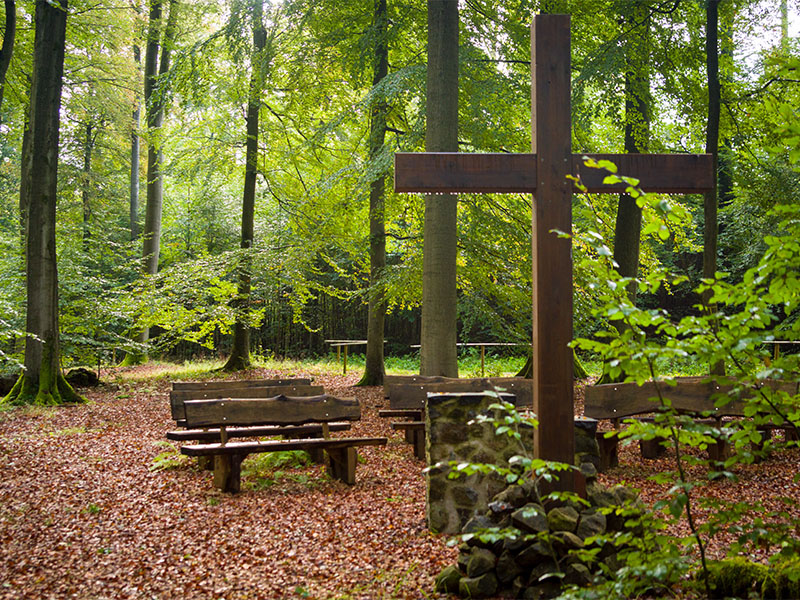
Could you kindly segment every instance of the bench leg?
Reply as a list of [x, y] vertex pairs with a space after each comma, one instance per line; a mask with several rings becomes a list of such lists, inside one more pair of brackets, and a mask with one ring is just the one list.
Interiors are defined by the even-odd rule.
[[718, 463], [724, 462], [729, 456], [729, 444], [726, 440], [720, 439], [708, 446], [708, 454], [711, 461]]
[[224, 492], [236, 493], [240, 491], [240, 485], [241, 465], [244, 455], [216, 455], [214, 458], [214, 475], [213, 482], [214, 486]]
[[327, 451], [329, 458], [328, 474], [334, 479], [340, 480], [349, 485], [355, 485], [355, 475], [357, 460], [357, 449], [354, 447], [346, 447], [344, 448], [328, 449]]
[[415, 439], [414, 437], [415, 431], [411, 429], [405, 429], [404, 431], [404, 435], [406, 443], [414, 445], [413, 444], [415, 443]]
[[646, 459], [656, 459], [666, 451], [662, 443], [666, 439], [658, 437], [651, 440], [641, 440], [639, 441], [641, 456]]
[[415, 430], [406, 430], [406, 434], [411, 433], [412, 437], [411, 443], [413, 443], [414, 455], [417, 459], [426, 460], [426, 436], [424, 430], [417, 429]]
[[618, 453], [618, 436], [616, 433], [610, 437], [606, 437], [604, 432], [596, 432], [596, 439], [599, 449], [599, 458], [600, 460], [599, 471], [604, 472], [611, 468], [618, 466], [619, 462]]

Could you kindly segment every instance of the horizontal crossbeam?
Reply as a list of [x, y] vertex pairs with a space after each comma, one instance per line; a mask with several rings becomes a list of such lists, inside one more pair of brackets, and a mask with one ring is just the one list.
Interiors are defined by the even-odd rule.
[[[535, 193], [537, 185], [537, 155], [529, 153], [509, 154], [503, 153], [481, 154], [447, 153], [396, 153], [395, 158], [395, 192], [415, 193]], [[683, 194], [702, 193], [713, 189], [713, 162], [710, 154], [573, 154], [571, 173], [577, 175], [590, 193], [624, 193], [626, 185], [617, 184], [613, 186], [602, 184], [608, 171], [584, 166], [584, 156], [596, 161], [609, 160], [617, 166], [619, 174], [638, 179], [641, 187], [645, 192]]]

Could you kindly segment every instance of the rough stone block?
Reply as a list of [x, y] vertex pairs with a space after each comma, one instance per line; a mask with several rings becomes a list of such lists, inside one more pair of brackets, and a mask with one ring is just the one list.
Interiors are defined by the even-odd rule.
[[459, 581], [463, 576], [456, 566], [452, 565], [448, 565], [437, 577], [434, 584], [434, 590], [440, 593], [457, 594], [459, 590]]
[[606, 515], [595, 512], [593, 514], [583, 513], [579, 522], [576, 533], [582, 540], [592, 536], [602, 535], [606, 531], [607, 523]]
[[506, 550], [500, 556], [497, 561], [496, 572], [498, 578], [500, 582], [505, 583], [512, 581], [520, 575], [521, 569], [512, 553]]
[[547, 520], [550, 530], [554, 532], [565, 531], [574, 532], [578, 526], [579, 514], [575, 509], [570, 506], [564, 506], [562, 507], [556, 507], [550, 510], [547, 515]]
[[496, 577], [493, 573], [488, 573], [479, 577], [473, 578], [462, 578], [459, 582], [459, 595], [468, 598], [491, 598], [496, 594], [498, 587], [498, 581]]
[[528, 503], [520, 509], [512, 513], [512, 522], [518, 527], [528, 532], [537, 533], [548, 530], [548, 522], [546, 514], [542, 506], [534, 503]]
[[497, 558], [492, 552], [487, 549], [481, 548], [473, 548], [469, 558], [466, 564], [466, 573], [468, 577], [475, 578], [494, 570], [497, 562]]

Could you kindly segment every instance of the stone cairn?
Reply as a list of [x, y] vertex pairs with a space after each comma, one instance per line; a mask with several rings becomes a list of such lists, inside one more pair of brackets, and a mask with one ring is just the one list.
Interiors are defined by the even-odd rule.
[[[576, 462], [585, 481], [587, 506], [576, 502], [542, 502], [531, 479], [508, 486], [499, 484], [499, 479], [490, 475], [483, 481], [476, 477], [449, 479], [441, 461], [454, 459], [507, 464], [512, 444], [503, 436], [495, 436], [489, 424], [469, 423], [469, 418], [497, 399], [478, 399], [479, 394], [449, 394], [428, 398], [428, 452], [432, 467], [428, 473], [428, 519], [434, 529], [471, 535], [460, 547], [457, 563], [444, 569], [435, 582], [435, 591], [454, 594], [467, 598], [551, 598], [557, 596], [565, 585], [587, 585], [604, 572], [601, 564], [613, 571], [618, 568], [617, 549], [612, 543], [602, 543], [594, 559], [583, 559], [577, 551], [599, 547], [588, 538], [625, 530], [626, 519], [614, 511], [620, 507], [640, 509], [641, 505], [632, 489], [622, 486], [608, 489], [596, 480], [599, 455], [595, 438], [596, 422], [589, 419], [576, 419]], [[487, 530], [506, 530], [505, 535], [480, 535]], [[461, 525], [452, 530], [453, 519]]]

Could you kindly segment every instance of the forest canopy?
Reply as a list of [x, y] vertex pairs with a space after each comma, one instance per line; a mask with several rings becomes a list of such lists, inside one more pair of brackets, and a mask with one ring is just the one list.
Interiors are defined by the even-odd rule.
[[[150, 0], [150, 4], [73, 0], [68, 5], [59, 126], [56, 231], [60, 348], [63, 365], [108, 363], [131, 354], [164, 353], [182, 357], [230, 352], [236, 322], [246, 324], [251, 352], [284, 355], [320, 353], [327, 338], [363, 339], [367, 332], [368, 300], [379, 292], [386, 315], [386, 352], [405, 352], [420, 339], [424, 198], [392, 192], [392, 153], [425, 150], [427, 21], [425, 3], [405, 0], [382, 2]], [[459, 8], [458, 92], [458, 149], [463, 152], [528, 152], [530, 147], [530, 21], [537, 12], [569, 12], [572, 20], [573, 152], [708, 152], [710, 128], [715, 125], [719, 168], [716, 267], [735, 282], [757, 263], [779, 221], [770, 208], [800, 203], [794, 124], [800, 102], [796, 65], [800, 51], [796, 34], [798, 4], [788, 0], [511, 1], [465, 0]], [[461, 195], [458, 206], [457, 236], [458, 342], [529, 342], [531, 334], [531, 197], [523, 195]], [[0, 369], [19, 372], [26, 340], [26, 207], [21, 202], [26, 132], [31, 122], [31, 84], [34, 74], [35, 1], [7, 1], [0, 58], [0, 286]], [[702, 196], [677, 197], [690, 218], [665, 237], [644, 222], [632, 269], [645, 276], [661, 266], [688, 276], [685, 283], [638, 295], [638, 304], [667, 308], [676, 318], [695, 310], [709, 226]], [[621, 203], [616, 195], [597, 195], [573, 208], [574, 228], [614, 239]], [[381, 186], [386, 264], [370, 275], [370, 197]], [[575, 336], [589, 336], [604, 325], [591, 316], [593, 300], [578, 268], [575, 273]], [[718, 122], [712, 126], [714, 80], [709, 69], [709, 5], [716, 5]], [[252, 174], [252, 227], [248, 238], [242, 200], [248, 172]], [[246, 273], [248, 303], [242, 303], [242, 273]], [[375, 65], [380, 52], [385, 52], [385, 74]]]

